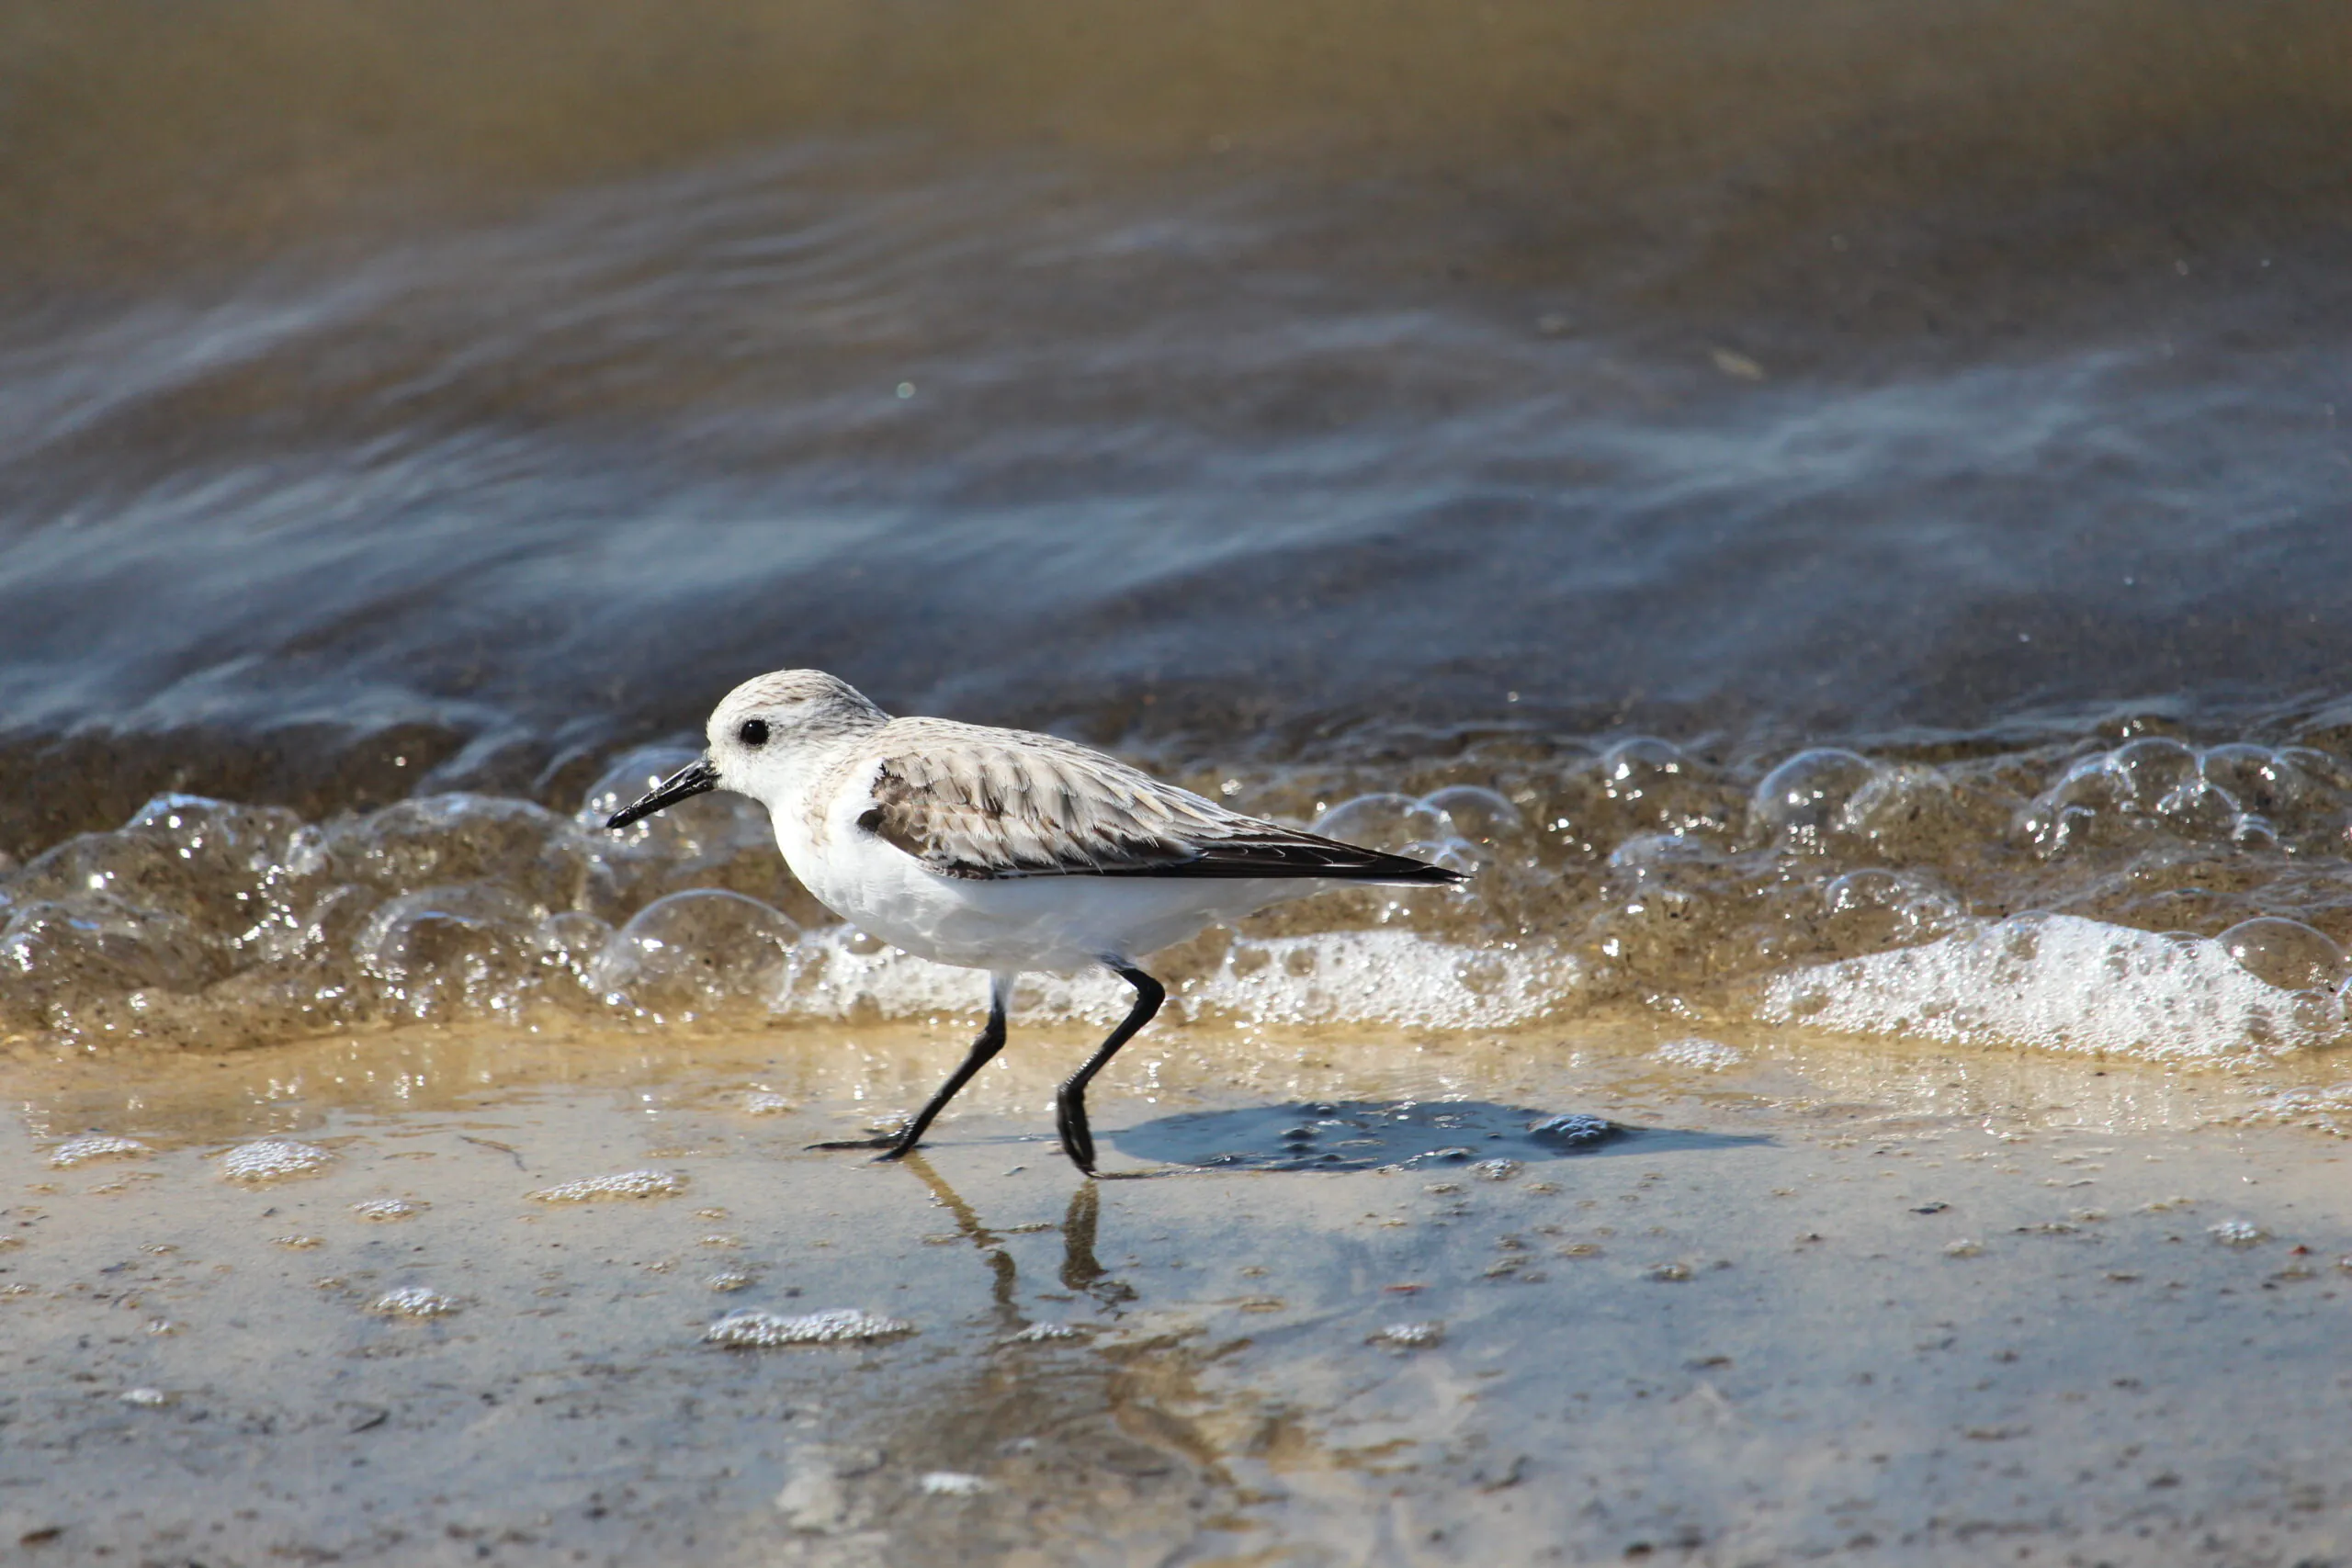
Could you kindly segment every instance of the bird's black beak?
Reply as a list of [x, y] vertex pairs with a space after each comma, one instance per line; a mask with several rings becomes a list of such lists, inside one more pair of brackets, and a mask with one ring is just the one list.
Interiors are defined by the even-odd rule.
[[707, 757], [700, 758], [662, 781], [639, 798], [607, 819], [607, 829], [620, 829], [679, 802], [718, 787], [717, 769]]

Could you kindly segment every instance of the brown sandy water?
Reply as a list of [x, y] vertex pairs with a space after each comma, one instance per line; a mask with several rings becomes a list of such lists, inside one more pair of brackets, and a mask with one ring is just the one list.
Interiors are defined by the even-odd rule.
[[[916, 1160], [895, 1168], [801, 1148], [912, 1102], [954, 1057], [968, 1020], [684, 1039], [413, 1030], [119, 1068], [46, 1062], [7, 1069], [0, 1326], [9, 1348], [0, 1517], [28, 1562], [1375, 1563], [1658, 1560], [2324, 1562], [2352, 1543], [2352, 1386], [2337, 1355], [2352, 1309], [2352, 1220], [2340, 1144], [2281, 1101], [2316, 1078], [1876, 1047], [1760, 1032], [1693, 1044], [1631, 1024], [1490, 1036], [1188, 1027], [1145, 1037], [1095, 1096], [1109, 1167], [1155, 1177], [1084, 1183], [1060, 1159], [1037, 1105], [1085, 1041], [1073, 1030], [1023, 1031]], [[1278, 1157], [1320, 1120], [1317, 1105], [1422, 1108], [1468, 1118], [1470, 1153], [1376, 1170], [1190, 1169], [1136, 1157], [1138, 1147]], [[865, 1344], [729, 1350], [701, 1337], [728, 1311], [832, 1308], [900, 1319], [913, 1333]], [[1556, 1159], [1484, 1131], [1564, 1111], [1602, 1114], [1639, 1131]], [[225, 1179], [226, 1151], [272, 1136], [326, 1151], [320, 1171], [253, 1184]], [[564, 1204], [529, 1197], [560, 1183], [635, 1171], [676, 1178], [671, 1195]], [[142, 1151], [55, 1166], [65, 1139], [97, 1129]], [[445, 1316], [384, 1316], [386, 1295], [415, 1287], [448, 1299]], [[368, 1219], [355, 1204], [409, 1202], [407, 1217]]]

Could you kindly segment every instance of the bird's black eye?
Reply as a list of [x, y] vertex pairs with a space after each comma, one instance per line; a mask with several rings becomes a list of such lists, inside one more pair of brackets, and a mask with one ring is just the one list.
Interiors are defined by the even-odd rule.
[[743, 722], [738, 731], [740, 741], [751, 747], [763, 746], [769, 739], [769, 727], [763, 719], [752, 718]]

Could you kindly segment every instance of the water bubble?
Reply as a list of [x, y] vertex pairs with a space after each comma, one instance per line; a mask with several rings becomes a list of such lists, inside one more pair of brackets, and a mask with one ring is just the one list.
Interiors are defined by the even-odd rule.
[[288, 1139], [273, 1138], [254, 1141], [232, 1148], [221, 1156], [219, 1169], [223, 1179], [243, 1183], [256, 1184], [316, 1174], [330, 1164], [334, 1156], [326, 1149]]
[[916, 1332], [913, 1324], [854, 1309], [830, 1309], [789, 1318], [756, 1309], [729, 1314], [710, 1325], [703, 1336], [706, 1342], [730, 1348], [769, 1348], [792, 1345], [825, 1345], [864, 1343], [898, 1337]]
[[147, 1386], [130, 1388], [117, 1396], [121, 1403], [145, 1407], [157, 1407], [171, 1403], [172, 1396], [164, 1390]]
[[1643, 878], [1679, 866], [1707, 866], [1720, 859], [1717, 847], [1703, 838], [1685, 833], [1636, 834], [1623, 840], [1610, 854], [1608, 863], [1611, 871]]
[[96, 993], [119, 995], [148, 988], [175, 993], [195, 991], [223, 973], [224, 964], [192, 921], [177, 912], [140, 908], [109, 893], [89, 892], [67, 898], [28, 900], [14, 907], [0, 931], [0, 971], [9, 975], [12, 993], [35, 1005]]
[[2198, 773], [2199, 760], [2196, 751], [2187, 744], [2167, 737], [2149, 736], [2131, 741], [2108, 753], [2100, 764], [2120, 784], [2123, 803], [2139, 811], [2151, 814], [2162, 808], [2165, 801], [2182, 790], [2194, 790], [2204, 783]]
[[1902, 765], [1883, 767], [1848, 799], [1838, 819], [1840, 829], [1863, 835], [1880, 853], [1896, 861], [1943, 863], [1996, 830], [2004, 812], [1980, 795], [1964, 793], [1946, 773], [1933, 768]]
[[594, 982], [602, 989], [659, 1016], [678, 1017], [769, 1006], [782, 994], [800, 926], [776, 909], [742, 895], [713, 888], [675, 893], [647, 907], [612, 937], [592, 968]]
[[739, 1269], [729, 1269], [712, 1274], [704, 1280], [706, 1288], [716, 1292], [731, 1292], [747, 1288], [754, 1282], [754, 1276], [748, 1271]]
[[587, 788], [573, 819], [585, 830], [609, 833], [608, 842], [637, 843], [657, 835], [674, 838], [695, 808], [706, 804], [703, 796], [682, 802], [618, 830], [605, 829], [605, 823], [614, 815], [703, 756], [699, 749], [679, 746], [648, 746], [630, 750], [608, 763], [604, 773]]
[[1869, 868], [1843, 874], [1827, 883], [1822, 892], [1835, 938], [1849, 951], [1889, 947], [1933, 940], [1958, 928], [1966, 912], [1957, 897], [1920, 874]]
[[175, 794], [153, 799], [119, 830], [77, 836], [39, 856], [12, 880], [12, 897], [20, 905], [53, 899], [73, 901], [94, 896], [185, 922], [191, 933], [232, 948], [308, 894], [306, 884], [318, 872], [317, 833], [283, 807], [251, 807]]
[[1510, 1158], [1494, 1158], [1474, 1163], [1470, 1168], [1470, 1173], [1478, 1179], [1492, 1182], [1507, 1181], [1517, 1176], [1523, 1168], [1522, 1162]]
[[2225, 793], [2243, 811], [2263, 815], [2276, 815], [2300, 807], [2313, 792], [2313, 782], [2298, 767], [2269, 748], [2248, 743], [2233, 743], [2207, 748], [2199, 757], [2199, 774], [2208, 784]]
[[442, 1019], [505, 1011], [515, 1006], [536, 983], [542, 952], [537, 931], [542, 913], [508, 887], [486, 882], [425, 887], [390, 899], [367, 919], [356, 938], [354, 956], [397, 1010], [417, 1019]]
[[1643, 1277], [1656, 1281], [1680, 1282], [1687, 1281], [1693, 1278], [1693, 1271], [1690, 1264], [1679, 1262], [1667, 1262], [1651, 1266], [1643, 1271]]
[[407, 800], [329, 829], [325, 848], [334, 879], [364, 885], [395, 896], [438, 886], [478, 884], [492, 886], [540, 910], [574, 907], [584, 890], [589, 870], [588, 841], [576, 823], [526, 801], [469, 794], [447, 794]]
[[925, 1495], [961, 1497], [974, 1496], [991, 1489], [991, 1483], [983, 1477], [967, 1472], [937, 1471], [924, 1473], [919, 1480], [919, 1488]]
[[2278, 917], [2260, 917], [2241, 922], [2223, 931], [2217, 940], [2242, 968], [2268, 984], [2290, 992], [2320, 988], [2334, 994], [2352, 974], [2352, 963], [2336, 942], [2302, 922]]
[[1403, 853], [1410, 844], [1457, 838], [1454, 822], [1445, 812], [1411, 796], [1392, 793], [1360, 795], [1329, 807], [1314, 820], [1310, 829], [1318, 835], [1367, 848]]
[[1652, 737], [1633, 737], [1614, 742], [1603, 751], [1600, 762], [1600, 773], [1610, 797], [1620, 799], [1636, 797], [1656, 781], [1682, 774], [1689, 765], [1681, 750], [1669, 742]]
[[2269, 1233], [2255, 1223], [2245, 1219], [2232, 1219], [2208, 1226], [2207, 1231], [2218, 1243], [2233, 1247], [2247, 1247], [2268, 1239]]
[[775, 849], [771, 820], [758, 803], [730, 792], [714, 790], [681, 802], [616, 832], [603, 827], [608, 817], [700, 755], [684, 748], [646, 748], [618, 759], [590, 789], [575, 819], [585, 832], [593, 863], [591, 893], [596, 910], [616, 920], [666, 894], [698, 887], [719, 887], [775, 903], [790, 902], [797, 888]]
[[1490, 843], [1496, 839], [1518, 832], [1524, 821], [1517, 807], [1498, 792], [1478, 785], [1458, 784], [1441, 788], [1420, 797], [1419, 806], [1450, 818], [1458, 832], [1475, 841]]
[[572, 1203], [618, 1200], [642, 1200], [680, 1195], [687, 1189], [687, 1179], [681, 1174], [653, 1170], [636, 1170], [598, 1178], [577, 1179], [525, 1194], [530, 1200], [550, 1203]]
[[1777, 766], [1758, 784], [1751, 801], [1751, 815], [1769, 833], [1814, 846], [1835, 826], [1849, 800], [1878, 776], [1876, 764], [1852, 751], [1823, 747], [1800, 752]]
[[562, 1000], [582, 1003], [596, 993], [593, 966], [613, 936], [613, 928], [605, 920], [583, 910], [557, 911], [539, 923], [534, 934], [540, 969]]

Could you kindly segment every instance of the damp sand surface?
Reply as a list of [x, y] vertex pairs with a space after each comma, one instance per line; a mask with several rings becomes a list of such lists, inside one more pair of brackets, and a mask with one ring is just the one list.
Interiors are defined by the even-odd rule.
[[[1076, 1178], [1038, 1108], [1086, 1042], [1072, 1029], [1025, 1031], [917, 1158], [894, 1167], [805, 1148], [914, 1103], [958, 1055], [967, 1021], [786, 1029], [757, 1037], [396, 1031], [310, 1045], [9, 1066], [0, 1148], [1, 1528], [28, 1562], [1360, 1563], [1590, 1562], [2312, 1562], [2352, 1550], [2352, 1197], [2342, 1141], [2276, 1115], [2297, 1075], [1932, 1051], [1603, 1023], [1489, 1037], [1173, 1028], [1138, 1043], [1096, 1090], [1109, 1181]], [[1575, 1112], [1631, 1130], [1592, 1139], [1529, 1131]]]

